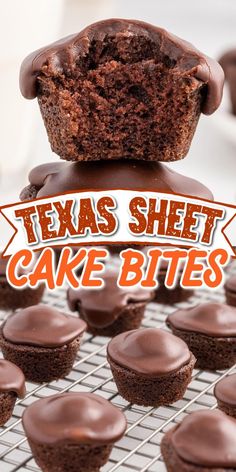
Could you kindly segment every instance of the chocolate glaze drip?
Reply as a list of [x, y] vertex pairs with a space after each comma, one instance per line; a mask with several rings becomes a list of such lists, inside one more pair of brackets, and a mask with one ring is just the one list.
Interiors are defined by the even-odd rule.
[[70, 316], [60, 312], [54, 308], [41, 304], [42, 305], [32, 306], [17, 312], [6, 320], [3, 326], [3, 335], [5, 339], [13, 343], [45, 347], [59, 347], [71, 342], [85, 331], [86, 327], [86, 323], [76, 317]]
[[106, 38], [113, 38], [117, 35], [124, 38], [132, 36], [140, 36], [145, 37], [150, 40], [156, 45], [157, 51], [156, 61], [167, 60], [174, 65], [173, 70], [177, 73], [179, 72], [186, 76], [192, 76], [206, 84], [207, 92], [202, 108], [202, 112], [206, 114], [211, 114], [217, 109], [221, 102], [224, 76], [223, 72], [220, 66], [217, 62], [198, 51], [194, 46], [162, 29], [141, 21], [133, 20], [110, 19], [98, 22], [89, 26], [77, 34], [71, 35], [32, 53], [23, 61], [20, 74], [20, 86], [22, 94], [25, 98], [32, 99], [38, 95], [38, 84], [37, 77], [43, 73], [44, 67], [49, 65], [55, 77], [67, 70], [73, 71], [76, 67], [76, 63], [88, 56], [92, 45], [96, 41], [101, 42]]
[[236, 292], [236, 276], [234, 275], [230, 277], [229, 278], [226, 282], [225, 285], [225, 289], [229, 291]]
[[204, 410], [195, 412], [185, 417], [181, 424], [174, 429], [171, 436], [172, 444], [178, 455], [185, 461], [198, 466], [221, 469], [222, 468], [236, 468], [236, 421], [219, 411], [208, 411]]
[[[97, 190], [122, 189], [138, 190], [138, 189], [158, 191], [167, 191], [175, 193], [180, 193], [201, 198], [213, 199], [212, 193], [203, 185], [197, 181], [177, 173], [163, 164], [157, 162], [131, 161], [122, 160], [112, 161], [105, 161], [101, 161], [70, 163], [60, 162], [40, 165], [32, 170], [29, 175], [29, 182], [38, 189], [36, 197], [38, 198], [74, 190], [88, 190], [92, 189]], [[25, 200], [25, 188], [21, 194], [20, 199]]]
[[24, 398], [26, 393], [25, 382], [25, 378], [23, 373], [20, 368], [11, 362], [6, 360], [0, 359], [0, 392], [15, 392], [19, 398]]
[[123, 436], [126, 428], [126, 420], [124, 414], [116, 407], [109, 402], [98, 395], [87, 393], [63, 393], [38, 400], [26, 409], [23, 416], [23, 424], [27, 437], [40, 444], [53, 444], [64, 441], [68, 442], [81, 444], [103, 445], [117, 441]]
[[110, 359], [122, 366], [145, 376], [161, 376], [178, 370], [185, 365], [189, 363], [191, 354], [185, 342], [169, 333], [160, 329], [150, 328], [145, 329], [140, 329], [122, 333], [113, 338], [108, 345], [107, 351]]
[[224, 378], [216, 384], [214, 391], [214, 394], [217, 399], [223, 402], [232, 406], [236, 407], [236, 374], [234, 374]]
[[118, 272], [115, 268], [106, 271], [103, 276], [104, 283], [104, 287], [97, 290], [95, 289], [84, 288], [74, 289], [69, 288], [68, 291], [67, 296], [69, 307], [72, 311], [78, 310], [83, 312], [83, 316], [90, 326], [101, 328], [111, 325], [119, 316], [122, 311], [130, 303], [148, 302], [153, 296], [153, 292], [137, 286], [136, 287], [122, 288], [117, 285]]
[[205, 334], [214, 337], [236, 337], [236, 308], [231, 306], [219, 303], [204, 303], [191, 308], [178, 310], [168, 316], [167, 320], [167, 324], [181, 330]]

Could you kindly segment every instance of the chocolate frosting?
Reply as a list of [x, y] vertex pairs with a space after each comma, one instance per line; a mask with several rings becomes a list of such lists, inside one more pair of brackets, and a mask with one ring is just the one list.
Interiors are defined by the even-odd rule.
[[18, 311], [18, 312], [9, 317], [3, 325], [3, 335], [6, 340], [12, 343], [44, 347], [59, 347], [71, 342], [85, 331], [87, 323], [77, 318], [60, 312], [54, 308], [41, 304]]
[[202, 106], [202, 112], [206, 114], [212, 114], [219, 106], [221, 101], [224, 78], [224, 74], [220, 65], [214, 60], [203, 54], [189, 43], [160, 28], [141, 21], [133, 20], [111, 19], [92, 24], [77, 34], [71, 35], [32, 53], [23, 61], [20, 73], [20, 86], [21, 92], [25, 98], [32, 99], [38, 95], [39, 89], [37, 77], [43, 73], [45, 67], [49, 66], [56, 78], [66, 70], [72, 71], [76, 68], [76, 64], [80, 60], [84, 59], [89, 53], [91, 47], [95, 41], [103, 41], [106, 37], [112, 38], [118, 35], [125, 38], [132, 36], [140, 36], [145, 37], [150, 40], [156, 45], [157, 53], [157, 61], [163, 60], [167, 57], [171, 63], [175, 63], [173, 70], [178, 73], [180, 71], [186, 76], [190, 76], [194, 77], [206, 85], [207, 89], [206, 97]]
[[183, 309], [178, 310], [168, 316], [167, 320], [167, 324], [177, 329], [204, 334], [213, 337], [236, 337], [236, 308], [225, 304], [217, 303], [203, 303], [205, 304], [200, 304], [191, 308]]
[[[136, 190], [140, 189], [154, 191], [166, 191], [174, 193], [180, 193], [201, 198], [212, 200], [213, 198], [212, 193], [203, 185], [197, 181], [175, 172], [163, 164], [156, 162], [124, 160], [100, 161], [69, 163], [63, 162], [44, 164], [37, 167], [32, 170], [29, 175], [29, 183], [38, 189], [36, 197], [38, 198], [75, 190], [94, 190], [125, 189]], [[21, 200], [25, 200], [25, 188], [20, 195]]]
[[236, 467], [236, 421], [223, 413], [219, 411], [211, 411], [202, 410], [192, 413], [185, 417], [181, 424], [174, 428], [171, 437], [172, 444], [177, 454], [186, 462], [199, 466], [219, 469], [224, 468], [231, 469]]
[[214, 391], [214, 394], [217, 399], [225, 403], [234, 407], [236, 407], [236, 374], [234, 374], [224, 378], [216, 384]]
[[6, 360], [0, 359], [0, 392], [15, 392], [19, 398], [24, 398], [25, 394], [26, 394], [25, 379], [24, 375], [21, 369], [11, 362]]
[[120, 410], [105, 399], [97, 395], [89, 393], [72, 393], [70, 392], [51, 396], [38, 400], [29, 406], [25, 411], [23, 415], [23, 426], [28, 438], [40, 444], [55, 444], [61, 442], [68, 442], [80, 444], [103, 445], [113, 443], [122, 437], [126, 428], [126, 420], [124, 415]]
[[109, 343], [107, 348], [108, 356], [116, 363], [122, 366], [145, 376], [162, 376], [177, 371], [183, 366], [188, 364], [191, 358], [191, 354], [185, 342], [170, 333], [160, 329], [151, 328], [134, 330], [122, 333], [113, 338]]
[[226, 282], [225, 285], [225, 289], [229, 291], [236, 292], [236, 275], [234, 275], [230, 277], [229, 278]]
[[117, 284], [118, 275], [119, 271], [115, 269], [108, 269], [103, 275], [104, 287], [97, 289], [82, 288], [75, 289], [69, 288], [67, 294], [68, 303], [70, 310], [74, 311], [78, 310], [83, 313], [83, 316], [90, 326], [98, 328], [103, 328], [112, 324], [120, 315], [125, 307], [126, 307], [131, 303], [147, 302], [153, 298], [153, 292], [151, 291], [137, 286], [133, 287], [119, 287]]

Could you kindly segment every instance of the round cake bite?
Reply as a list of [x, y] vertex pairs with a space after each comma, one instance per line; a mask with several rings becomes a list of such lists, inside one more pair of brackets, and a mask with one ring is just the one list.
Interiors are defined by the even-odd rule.
[[234, 374], [226, 377], [219, 381], [216, 385], [214, 389], [214, 394], [217, 400], [219, 410], [220, 409], [230, 416], [236, 418], [236, 374]]
[[88, 331], [95, 335], [109, 336], [113, 336], [121, 332], [130, 330], [139, 327], [143, 318], [147, 303], [153, 299], [153, 291], [138, 286], [130, 287], [119, 287], [117, 281], [119, 272], [117, 268], [106, 268], [106, 270], [103, 275], [104, 286], [97, 289], [82, 288], [75, 289], [69, 288], [67, 294], [68, 305], [71, 311], [78, 311], [80, 317], [86, 321], [88, 327]]
[[11, 418], [17, 397], [23, 399], [26, 393], [25, 380], [24, 375], [20, 368], [11, 362], [10, 362], [1, 358], [0, 363], [0, 426], [2, 426]]
[[[7, 310], [14, 310], [18, 308], [23, 308], [40, 302], [42, 298], [45, 288], [44, 284], [40, 284], [37, 288], [33, 289], [31, 287], [27, 287], [23, 289], [17, 289], [10, 285], [7, 279], [6, 274], [7, 262], [9, 261], [5, 258], [1, 258], [1, 253], [0, 256], [0, 309]], [[23, 274], [19, 271], [18, 276]]]
[[181, 159], [187, 154], [201, 112], [211, 114], [217, 109], [221, 101], [224, 76], [223, 71], [218, 63], [201, 53], [190, 44], [160, 28], [141, 21], [116, 19], [111, 19], [98, 22], [89, 26], [77, 34], [69, 36], [30, 54], [21, 65], [20, 84], [22, 94], [29, 99], [37, 97], [52, 149], [62, 158], [68, 160], [87, 161], [91, 160], [128, 158], [132, 159], [166, 161]]
[[231, 275], [227, 280], [224, 286], [226, 300], [227, 304], [232, 306], [236, 306], [236, 277], [235, 275]]
[[121, 439], [126, 429], [126, 420], [124, 415], [120, 410], [105, 399], [97, 395], [89, 393], [63, 393], [39, 400], [27, 407], [23, 415], [23, 426], [36, 462], [43, 472], [99, 472], [100, 468], [107, 462], [114, 443]]
[[236, 421], [223, 413], [219, 411], [199, 410], [186, 416], [181, 423], [170, 430], [164, 436], [161, 443], [161, 450], [168, 472], [232, 472], [236, 470]]
[[195, 358], [184, 341], [163, 330], [155, 328], [146, 328], [123, 333], [113, 338], [109, 343], [107, 349], [107, 355], [108, 359], [118, 391], [128, 402], [146, 406], [154, 406], [167, 405], [175, 402], [183, 397], [186, 389], [191, 379], [192, 372], [195, 362]]
[[5, 359], [13, 362], [21, 368], [25, 375], [26, 379], [35, 382], [47, 382], [61, 378], [66, 376], [71, 370], [77, 353], [79, 349], [80, 342], [82, 335], [86, 328], [86, 324], [84, 321], [72, 316], [60, 312], [55, 308], [44, 305], [38, 305], [26, 308], [17, 312], [11, 316], [3, 323], [0, 333], [0, 345]]
[[[154, 291], [154, 299], [153, 301], [161, 304], [172, 305], [176, 303], [187, 301], [194, 293], [194, 289], [188, 289], [181, 287], [180, 281], [182, 276], [182, 274], [184, 267], [184, 262], [180, 263], [177, 276], [177, 280], [175, 286], [171, 289], [165, 286], [165, 281], [169, 263], [169, 259], [162, 259], [159, 266], [157, 279], [158, 281], [158, 287]], [[169, 247], [158, 247], [158, 249], [168, 249], [166, 250], [181, 249], [173, 246]], [[149, 246], [142, 250], [146, 255], [150, 249], [154, 250], [156, 248]]]
[[190, 308], [178, 310], [168, 316], [166, 321], [169, 328], [172, 330], [173, 334], [179, 337], [185, 341], [197, 359], [196, 366], [201, 369], [212, 370], [219, 370], [229, 368], [236, 362], [236, 308], [230, 306], [225, 304], [217, 303], [204, 303]]

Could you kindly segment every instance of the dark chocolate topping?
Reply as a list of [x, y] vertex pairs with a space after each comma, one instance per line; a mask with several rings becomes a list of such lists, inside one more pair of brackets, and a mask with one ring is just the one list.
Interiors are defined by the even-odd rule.
[[129, 331], [118, 335], [109, 342], [107, 350], [108, 354], [113, 361], [122, 366], [140, 374], [147, 376], [162, 376], [176, 371], [185, 365], [189, 363], [191, 354], [185, 342], [169, 333], [160, 329], [150, 328]]
[[40, 444], [53, 444], [64, 441], [74, 443], [82, 444], [103, 445], [117, 441], [123, 436], [126, 428], [126, 420], [124, 415], [120, 410], [105, 399], [97, 395], [89, 393], [63, 393], [38, 400], [26, 409], [23, 416], [23, 424], [27, 437]]
[[[203, 185], [197, 181], [177, 173], [163, 164], [156, 162], [134, 161], [122, 160], [113, 161], [101, 161], [70, 163], [60, 162], [40, 165], [32, 170], [29, 175], [29, 182], [38, 189], [37, 198], [54, 195], [68, 191], [79, 190], [87, 190], [92, 189], [96, 190], [122, 189], [138, 189], [158, 191], [166, 191], [185, 194], [211, 200], [213, 199], [212, 193]], [[25, 198], [23, 189], [21, 199]]]
[[222, 468], [236, 468], [236, 421], [223, 413], [219, 411], [199, 411], [192, 413], [185, 417], [181, 424], [174, 429], [171, 436], [172, 444], [178, 455], [185, 461], [189, 463], [208, 468], [217, 468], [218, 471]]
[[181, 330], [205, 334], [214, 337], [236, 337], [236, 308], [225, 304], [217, 303], [203, 303], [205, 304], [200, 304], [191, 308], [183, 309], [178, 310], [168, 316], [167, 320], [167, 324]]
[[71, 35], [32, 53], [23, 61], [20, 73], [20, 86], [22, 94], [25, 98], [32, 99], [38, 95], [38, 82], [37, 77], [42, 74], [45, 67], [49, 66], [55, 76], [60, 75], [65, 70], [73, 71], [76, 67], [76, 63], [88, 56], [94, 41], [102, 41], [106, 38], [113, 38], [118, 35], [124, 39], [131, 36], [145, 37], [155, 44], [157, 52], [156, 60], [166, 60], [168, 57], [169, 62], [174, 63], [174, 71], [180, 71], [187, 76], [193, 76], [207, 86], [207, 93], [202, 108], [203, 113], [210, 114], [214, 112], [218, 107], [221, 101], [224, 77], [223, 71], [217, 62], [198, 51], [194, 46], [162, 29], [144, 22], [135, 20], [110, 19], [92, 24], [77, 34]]
[[103, 274], [104, 287], [97, 289], [82, 288], [76, 289], [69, 288], [68, 291], [67, 296], [69, 307], [72, 311], [82, 311], [83, 316], [90, 326], [101, 328], [111, 325], [119, 316], [125, 307], [126, 307], [131, 303], [147, 302], [152, 299], [154, 293], [149, 290], [137, 286], [133, 287], [119, 287], [117, 284], [118, 274], [118, 270], [114, 269], [109, 269]]
[[236, 374], [234, 374], [224, 378], [216, 384], [214, 391], [214, 394], [217, 399], [223, 402], [232, 406], [236, 407]]
[[42, 304], [40, 305], [32, 306], [19, 311], [9, 317], [3, 325], [3, 334], [4, 338], [12, 343], [44, 347], [60, 347], [72, 341], [83, 333], [86, 328], [86, 323], [77, 318], [60, 312], [54, 308]]
[[23, 373], [20, 368], [11, 362], [6, 360], [0, 359], [0, 392], [15, 392], [19, 398], [24, 398], [26, 393], [25, 382], [25, 378]]
[[236, 276], [234, 275], [230, 277], [229, 277], [226, 282], [225, 285], [225, 289], [229, 291], [236, 292]]

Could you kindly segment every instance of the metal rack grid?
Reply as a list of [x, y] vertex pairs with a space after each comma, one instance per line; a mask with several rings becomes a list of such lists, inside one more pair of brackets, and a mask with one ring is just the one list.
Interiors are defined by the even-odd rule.
[[[135, 472], [162, 472], [166, 471], [160, 452], [160, 444], [163, 434], [177, 422], [181, 421], [185, 415], [198, 409], [215, 408], [216, 404], [213, 394], [213, 388], [220, 378], [236, 371], [236, 366], [224, 372], [209, 372], [194, 370], [192, 380], [183, 399], [168, 407], [147, 408], [129, 404], [118, 394], [106, 358], [106, 350], [107, 338], [86, 334], [80, 349], [79, 355], [69, 376], [64, 379], [48, 384], [40, 384], [27, 383], [27, 394], [25, 398], [17, 401], [13, 417], [0, 431], [0, 472], [40, 472], [33, 458], [22, 428], [21, 419], [24, 408], [39, 398], [67, 391], [76, 391], [95, 392], [107, 399], [123, 410], [127, 417], [128, 427], [125, 435], [114, 447], [109, 462], [102, 468], [102, 472]], [[164, 327], [166, 315], [178, 307], [186, 307], [200, 302], [224, 300], [223, 290], [215, 291], [199, 291], [187, 302], [170, 306], [151, 303], [147, 306], [143, 327]], [[62, 290], [46, 294], [43, 301], [60, 309], [68, 311], [65, 300], [65, 292]], [[0, 321], [7, 316], [5, 312], [0, 312]], [[236, 272], [236, 265], [230, 267], [230, 272]]]

